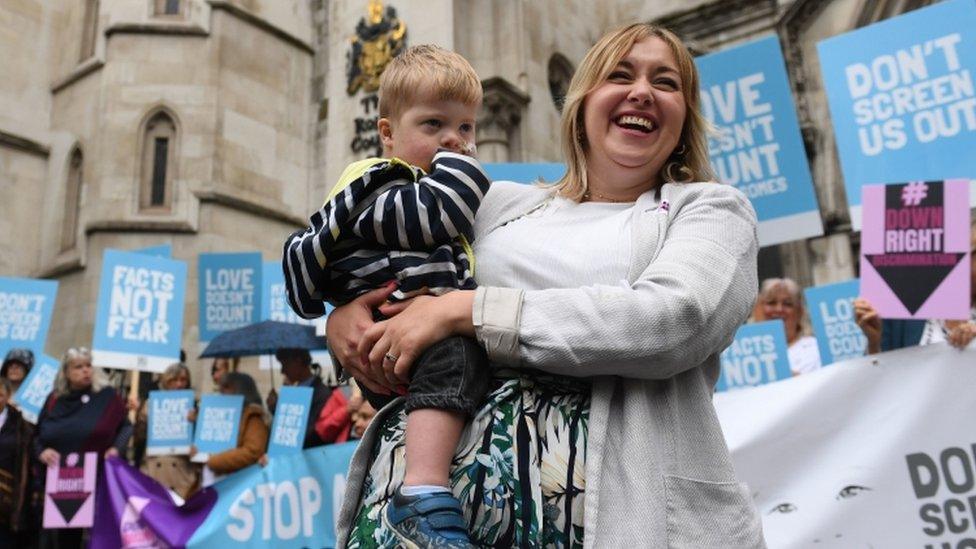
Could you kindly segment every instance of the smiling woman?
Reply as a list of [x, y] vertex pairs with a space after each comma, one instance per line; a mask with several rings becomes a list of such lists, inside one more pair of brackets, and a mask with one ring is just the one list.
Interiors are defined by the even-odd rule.
[[[638, 23], [608, 33], [587, 53], [569, 87], [560, 125], [568, 172], [556, 186], [541, 187], [494, 181], [475, 217], [473, 249], [477, 257], [477, 289], [417, 297], [407, 304], [382, 305], [389, 291], [372, 291], [332, 312], [327, 328], [332, 355], [363, 384], [395, 389], [390, 380], [411, 370], [415, 360], [437, 342], [451, 335], [474, 336], [491, 361], [493, 389], [467, 424], [452, 461], [449, 488], [461, 503], [471, 542], [453, 546], [614, 547], [763, 547], [761, 526], [747, 489], [738, 483], [710, 399], [719, 371], [718, 357], [753, 306], [756, 285], [756, 217], [746, 198], [733, 188], [711, 182], [703, 120], [699, 111], [698, 76], [690, 53], [672, 33], [652, 25]], [[344, 503], [337, 526], [340, 547], [392, 547], [398, 544], [385, 519], [393, 495], [404, 482], [406, 416], [401, 398], [382, 408], [368, 429], [351, 466]], [[391, 319], [373, 323], [374, 307]]]

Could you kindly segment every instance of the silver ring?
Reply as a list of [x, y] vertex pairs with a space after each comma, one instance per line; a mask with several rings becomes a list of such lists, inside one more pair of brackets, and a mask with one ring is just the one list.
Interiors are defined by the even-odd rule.
[[386, 353], [385, 355], [385, 359], [389, 361], [394, 363], [398, 360], [398, 356], [394, 355], [390, 353]]

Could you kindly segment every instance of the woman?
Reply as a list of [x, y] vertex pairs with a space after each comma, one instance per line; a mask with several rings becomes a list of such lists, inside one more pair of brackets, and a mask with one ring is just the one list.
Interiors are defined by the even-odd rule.
[[[199, 481], [199, 465], [190, 462], [189, 457], [184, 455], [150, 455], [145, 457], [140, 468], [142, 472], [179, 495], [185, 500], [196, 491]], [[182, 390], [190, 388], [190, 375], [189, 370], [183, 363], [173, 363], [160, 375], [159, 390]], [[147, 436], [148, 422], [148, 400], [145, 400], [139, 410], [135, 427], [135, 439], [141, 441], [145, 446]]]
[[[37, 459], [48, 467], [58, 465], [68, 454], [75, 453], [95, 452], [101, 457], [117, 456], [125, 452], [132, 430], [126, 415], [126, 403], [105, 381], [101, 372], [94, 369], [91, 362], [92, 358], [88, 348], [70, 348], [64, 355], [52, 390], [38, 417], [34, 449]], [[42, 530], [42, 547], [80, 547], [83, 534], [83, 529], [61, 529], [57, 530]]]
[[[478, 212], [474, 231], [479, 287], [379, 309], [391, 319], [373, 324], [370, 308], [380, 305], [389, 291], [377, 290], [333, 312], [327, 327], [332, 354], [367, 388], [388, 393], [405, 379], [415, 358], [433, 343], [455, 333], [476, 337], [496, 366], [496, 387], [467, 429], [454, 459], [451, 488], [464, 506], [469, 534], [477, 545], [514, 546], [658, 547], [673, 546], [762, 547], [761, 525], [746, 488], [738, 484], [710, 399], [719, 371], [719, 355], [753, 307], [756, 286], [756, 217], [745, 196], [729, 186], [692, 181], [711, 181], [703, 119], [699, 109], [697, 73], [691, 56], [674, 34], [649, 24], [636, 24], [608, 33], [590, 50], [570, 84], [562, 116], [562, 138], [569, 171], [552, 189], [494, 182]], [[388, 527], [383, 524], [385, 503], [403, 480], [402, 408], [394, 402], [375, 416], [351, 465], [344, 504], [338, 524], [339, 546], [395, 545]], [[430, 516], [419, 513], [416, 524], [431, 527]]]
[[793, 376], [811, 372], [821, 368], [822, 364], [817, 341], [809, 332], [802, 290], [796, 282], [789, 278], [771, 278], [763, 281], [757, 299], [752, 319], [758, 322], [777, 319], [783, 320], [788, 348], [788, 357]]
[[218, 475], [226, 475], [257, 463], [266, 450], [269, 434], [267, 419], [256, 385], [252, 377], [246, 374], [237, 372], [227, 372], [220, 380], [220, 393], [227, 395], [241, 395], [245, 398], [239, 426], [237, 447], [226, 451], [210, 455], [206, 464], [209, 469]]
[[31, 429], [18, 410], [7, 404], [13, 393], [12, 385], [8, 379], [0, 376], [0, 547], [26, 547], [31, 533], [27, 531], [30, 522], [25, 512], [30, 508], [29, 490], [30, 484], [30, 451]]
[[10, 382], [12, 390], [11, 395], [16, 393], [20, 386], [27, 376], [33, 366], [34, 360], [34, 354], [30, 349], [22, 348], [14, 348], [7, 353], [0, 369], [0, 378], [5, 378]]

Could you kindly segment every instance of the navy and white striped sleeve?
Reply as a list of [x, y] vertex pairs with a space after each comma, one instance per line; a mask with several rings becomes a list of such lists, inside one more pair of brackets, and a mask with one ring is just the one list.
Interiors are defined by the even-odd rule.
[[415, 182], [399, 180], [397, 184], [386, 187], [356, 218], [353, 230], [358, 237], [392, 249], [407, 250], [430, 250], [453, 240], [459, 236], [471, 237], [475, 213], [491, 182], [476, 159], [469, 156], [442, 150], [435, 155], [431, 165], [431, 172]]

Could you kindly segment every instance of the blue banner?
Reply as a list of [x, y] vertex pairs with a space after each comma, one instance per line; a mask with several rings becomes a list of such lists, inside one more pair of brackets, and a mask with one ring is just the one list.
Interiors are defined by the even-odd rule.
[[182, 334], [186, 275], [186, 266], [184, 262], [138, 253], [107, 249], [103, 256], [93, 340], [93, 358], [96, 365], [160, 373], [179, 359]]
[[218, 453], [236, 447], [240, 420], [243, 406], [243, 395], [217, 395], [209, 394], [202, 396], [198, 413], [194, 444], [198, 452], [204, 454]]
[[148, 409], [148, 419], [146, 455], [161, 455], [188, 454], [193, 440], [193, 426], [187, 417], [194, 404], [194, 390], [162, 390], [149, 392]]
[[853, 226], [859, 230], [861, 225], [861, 189], [862, 185], [906, 181], [924, 181], [976, 177], [976, 87], [972, 81], [976, 68], [976, 3], [971, 0], [949, 0], [819, 42], [818, 47], [821, 67], [839, 153]]
[[322, 446], [272, 459], [267, 467], [252, 466], [214, 484], [218, 497], [216, 505], [188, 543], [187, 547], [274, 547], [278, 548], [335, 547], [335, 522], [338, 512], [334, 504], [341, 502], [345, 487], [345, 479], [351, 457], [358, 443], [352, 442], [339, 445]]
[[720, 181], [735, 186], [749, 197], [757, 213], [759, 224], [759, 239], [762, 246], [822, 235], [823, 231], [820, 215], [778, 38], [771, 36], [726, 50], [696, 58], [701, 77], [701, 93], [703, 113], [717, 128], [717, 134], [709, 138], [709, 152], [712, 164]]
[[274, 416], [267, 453], [269, 457], [275, 457], [301, 450], [303, 446], [313, 392], [311, 387], [282, 386], [280, 390]]
[[199, 340], [203, 343], [209, 342], [220, 333], [258, 322], [261, 311], [261, 277], [263, 268], [261, 255], [258, 251], [247, 253], [224, 253], [200, 254], [198, 264], [199, 282]]
[[784, 325], [781, 319], [743, 325], [736, 333], [733, 343], [721, 354], [721, 372], [715, 391], [723, 391], [755, 386], [774, 382], [792, 377], [789, 361]]
[[134, 252], [166, 258], [172, 258], [172, 247], [170, 243], [134, 250]]
[[24, 418], [31, 423], [35, 423], [46, 400], [51, 391], [60, 366], [59, 362], [50, 356], [41, 354], [37, 358], [33, 367], [13, 397], [14, 401], [20, 409]]
[[858, 296], [859, 288], [859, 279], [804, 289], [809, 314], [817, 341], [822, 364], [826, 365], [848, 359], [863, 356], [867, 345], [866, 338], [854, 319], [853, 302]]
[[29, 348], [37, 355], [43, 353], [57, 292], [58, 282], [49, 280], [4, 277], [0, 277], [0, 357], [4, 356], [12, 348]]
[[565, 164], [559, 163], [484, 163], [483, 168], [492, 181], [511, 181], [519, 183], [532, 184], [539, 182], [554, 183], [560, 179], [566, 172]]

